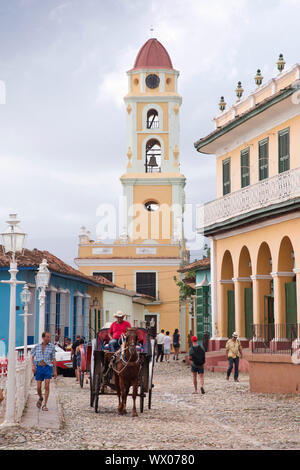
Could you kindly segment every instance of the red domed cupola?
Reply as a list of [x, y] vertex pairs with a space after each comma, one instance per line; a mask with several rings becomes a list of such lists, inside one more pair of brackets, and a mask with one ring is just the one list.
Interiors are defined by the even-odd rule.
[[168, 53], [162, 44], [155, 38], [151, 38], [143, 45], [138, 54], [135, 62], [133, 70], [142, 69], [151, 69], [155, 68], [160, 69], [173, 69], [173, 66], [170, 57]]

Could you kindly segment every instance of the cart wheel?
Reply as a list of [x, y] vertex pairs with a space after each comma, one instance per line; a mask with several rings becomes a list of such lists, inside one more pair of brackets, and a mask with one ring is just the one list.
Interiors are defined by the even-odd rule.
[[95, 379], [94, 394], [95, 394], [94, 398], [94, 402], [95, 412], [97, 413], [99, 412], [98, 407], [99, 397], [102, 384], [103, 380], [103, 367], [101, 361], [100, 363], [97, 369], [98, 369], [95, 375]]
[[94, 405], [94, 400], [95, 396], [93, 386], [93, 381], [91, 375], [90, 376], [90, 406], [93, 407]]
[[142, 383], [139, 388], [140, 388], [140, 394], [139, 392], [140, 398], [140, 413], [143, 413], [144, 411], [144, 401], [145, 395], [144, 384]]

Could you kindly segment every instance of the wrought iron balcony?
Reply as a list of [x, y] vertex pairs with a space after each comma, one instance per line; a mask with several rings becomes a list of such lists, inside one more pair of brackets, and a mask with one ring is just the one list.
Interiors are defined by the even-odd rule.
[[294, 169], [267, 179], [243, 189], [230, 194], [202, 206], [198, 207], [197, 220], [197, 230], [200, 232], [209, 227], [219, 224], [233, 218], [245, 215], [254, 211], [285, 202], [300, 197], [300, 167]]

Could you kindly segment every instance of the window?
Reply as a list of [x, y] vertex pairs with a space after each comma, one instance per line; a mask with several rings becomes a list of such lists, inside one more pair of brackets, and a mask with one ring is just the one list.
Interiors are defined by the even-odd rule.
[[145, 162], [146, 173], [161, 172], [161, 154], [162, 154], [160, 142], [155, 139], [151, 139], [147, 142], [146, 147], [146, 164]]
[[289, 170], [290, 168], [290, 132], [289, 128], [279, 132], [278, 136], [279, 140], [279, 173], [282, 173]]
[[93, 272], [93, 276], [101, 276], [110, 281], [111, 282], [113, 282], [113, 272]]
[[73, 298], [73, 332], [72, 337], [73, 341], [75, 341], [77, 330], [77, 308], [78, 298], [79, 297], [75, 296]]
[[154, 109], [150, 109], [147, 113], [147, 129], [158, 129], [159, 127], [159, 122], [158, 111]]
[[247, 149], [242, 151], [241, 154], [241, 187], [244, 188], [250, 185], [250, 153], [249, 148]]
[[139, 272], [141, 273], [136, 273], [136, 292], [143, 294], [148, 295], [154, 298], [156, 298], [156, 273], [152, 272]]
[[261, 181], [268, 178], [269, 176], [269, 140], [268, 138], [258, 143], [260, 144], [259, 145], [259, 180]]
[[227, 159], [223, 161], [223, 196], [225, 196], [231, 192], [230, 172], [230, 159]]
[[60, 293], [56, 293], [56, 309], [55, 326], [55, 330], [56, 334], [60, 335], [61, 333], [60, 326], [60, 322], [61, 304], [61, 295]]
[[51, 293], [52, 292], [48, 291], [46, 293], [45, 313], [45, 330], [46, 332], [50, 332], [50, 327], [51, 327], [50, 323], [51, 309]]

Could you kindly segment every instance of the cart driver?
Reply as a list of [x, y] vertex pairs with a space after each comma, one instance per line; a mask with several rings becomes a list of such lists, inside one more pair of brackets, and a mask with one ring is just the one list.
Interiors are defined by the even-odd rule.
[[118, 311], [114, 316], [117, 320], [110, 326], [109, 333], [109, 339], [110, 337], [109, 346], [109, 351], [112, 352], [116, 352], [120, 347], [120, 339], [123, 334], [126, 334], [127, 328], [131, 328], [131, 324], [123, 319], [127, 316], [122, 311]]

